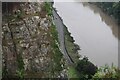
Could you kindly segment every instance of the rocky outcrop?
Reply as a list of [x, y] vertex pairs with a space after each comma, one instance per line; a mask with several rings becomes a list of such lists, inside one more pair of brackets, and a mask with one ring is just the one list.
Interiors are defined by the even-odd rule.
[[[41, 3], [20, 3], [20, 4], [19, 8], [15, 9], [12, 10], [12, 14], [9, 13], [9, 15], [7, 14], [3, 15], [2, 35], [2, 39], [3, 59], [3, 66], [4, 74], [8, 76], [14, 75], [15, 76], [17, 75], [17, 71], [18, 71], [21, 65], [23, 65], [24, 69], [24, 75], [28, 77], [32, 76], [31, 75], [35, 77], [52, 77], [52, 72], [54, 71], [51, 71], [53, 67], [54, 62], [53, 59], [54, 53], [53, 55], [53, 50], [51, 46], [52, 42], [52, 37], [50, 31], [51, 26], [52, 22], [51, 21], [51, 17], [47, 15], [47, 13], [44, 9], [44, 3], [40, 2]], [[23, 61], [24, 65], [22, 63]], [[18, 2], [17, 4], [19, 4]], [[54, 76], [55, 78], [55, 75]]]

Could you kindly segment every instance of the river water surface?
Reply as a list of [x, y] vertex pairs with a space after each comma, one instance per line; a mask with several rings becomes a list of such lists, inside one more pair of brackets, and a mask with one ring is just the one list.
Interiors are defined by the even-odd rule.
[[81, 50], [80, 51], [80, 55], [88, 57], [90, 61], [92, 61], [95, 65], [102, 66], [106, 64], [111, 65], [113, 62], [114, 64], [114, 65], [118, 66], [118, 26], [115, 22], [114, 19], [109, 16], [103, 12], [98, 8], [94, 5], [93, 5], [86, 3], [67, 2], [66, 2], [58, 2], [54, 3], [54, 6], [63, 20], [64, 24], [68, 27], [68, 29], [71, 33], [71, 34], [74, 38], [76, 43], [80, 46]]

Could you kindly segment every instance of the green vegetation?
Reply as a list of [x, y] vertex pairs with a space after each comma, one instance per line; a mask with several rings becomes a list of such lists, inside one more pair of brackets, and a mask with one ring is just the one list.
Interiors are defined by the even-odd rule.
[[54, 64], [53, 68], [54, 66], [54, 71], [59, 71], [57, 72], [61, 71], [62, 68], [60, 62], [62, 58], [63, 55], [62, 54], [59, 49], [57, 44], [56, 44], [54, 41], [52, 46], [53, 48], [53, 53], [54, 51], [53, 56]]
[[54, 24], [52, 24], [51, 29], [52, 39], [51, 43], [52, 42], [51, 46], [53, 49], [53, 60], [54, 64], [53, 62], [53, 67], [52, 71], [53, 75], [60, 72], [62, 69], [61, 65], [61, 61], [63, 57], [63, 55], [60, 50], [59, 48], [58, 37], [58, 33]]
[[93, 75], [97, 72], [97, 68], [94, 64], [89, 61], [87, 57], [85, 57], [77, 63], [76, 69], [79, 73], [80, 78], [86, 78], [91, 79]]
[[118, 22], [120, 25], [120, 2], [101, 2], [97, 3], [94, 3], [104, 11], [110, 15], [114, 17], [115, 17], [115, 18]]
[[24, 70], [22, 68], [21, 70], [17, 70], [16, 72], [18, 77], [21, 79], [25, 78], [24, 77]]
[[16, 72], [18, 77], [21, 79], [24, 77], [24, 64], [22, 56], [22, 51], [21, 49], [21, 54], [20, 52], [17, 56], [17, 62], [18, 70]]
[[50, 16], [52, 16], [52, 4], [49, 2], [45, 2], [44, 6], [45, 10], [46, 12], [47, 10], [47, 14]]
[[93, 77], [94, 78], [115, 78], [120, 79], [120, 70], [116, 67], [113, 65], [110, 66], [106, 65], [101, 67], [100, 67], [97, 72]]
[[76, 71], [75, 67], [70, 66], [68, 70], [68, 77], [71, 78], [79, 78], [78, 72]]
[[51, 33], [53, 37], [54, 40], [58, 40], [56, 41], [59, 42], [58, 37], [58, 33], [54, 24], [52, 24]]

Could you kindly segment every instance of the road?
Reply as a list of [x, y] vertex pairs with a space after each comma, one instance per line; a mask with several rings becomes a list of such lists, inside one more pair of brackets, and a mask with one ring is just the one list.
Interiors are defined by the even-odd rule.
[[57, 13], [54, 8], [53, 10], [53, 15], [54, 19], [53, 20], [56, 26], [58, 32], [58, 36], [60, 43], [60, 48], [63, 54], [65, 59], [67, 60], [68, 64], [72, 64], [73, 62], [73, 61], [69, 55], [66, 49], [65, 42], [64, 30], [64, 26], [63, 22], [61, 18]]

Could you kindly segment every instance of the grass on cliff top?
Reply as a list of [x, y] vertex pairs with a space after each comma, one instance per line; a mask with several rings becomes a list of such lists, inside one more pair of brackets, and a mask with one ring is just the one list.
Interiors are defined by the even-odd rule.
[[53, 60], [54, 64], [53, 62], [52, 74], [55, 75], [56, 73], [60, 73], [61, 70], [62, 72], [61, 61], [63, 59], [63, 55], [60, 50], [58, 44], [59, 46], [58, 37], [58, 33], [54, 24], [52, 24], [50, 28], [50, 34], [52, 35], [51, 44], [52, 49], [53, 53], [52, 51], [53, 56], [52, 54], [53, 58]]
[[78, 73], [74, 67], [70, 66], [68, 70], [68, 77], [71, 78], [79, 78]]
[[52, 6], [50, 2], [45, 2], [44, 5], [45, 10], [46, 10], [48, 15], [51, 16], [52, 14]]

